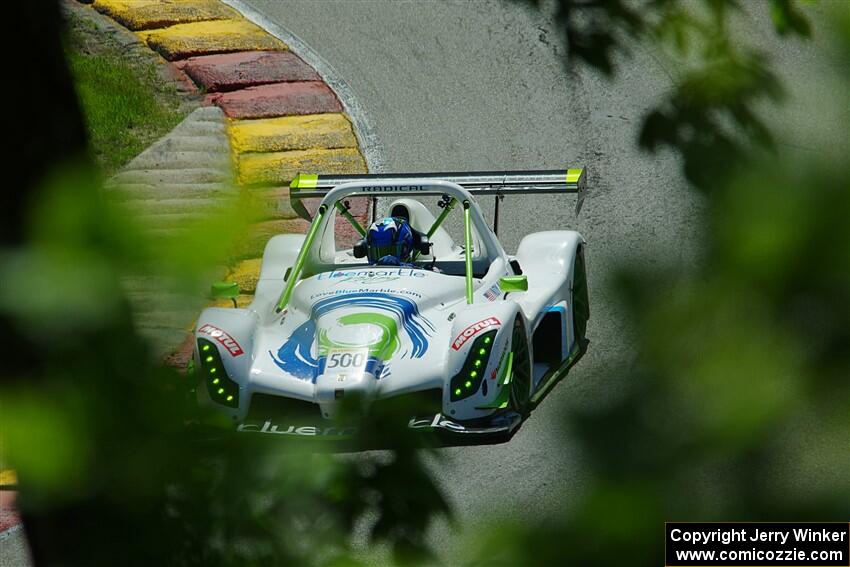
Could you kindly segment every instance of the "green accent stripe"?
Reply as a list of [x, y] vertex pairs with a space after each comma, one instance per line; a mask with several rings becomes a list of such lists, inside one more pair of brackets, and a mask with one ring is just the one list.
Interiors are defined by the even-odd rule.
[[558, 368], [553, 370], [541, 379], [541, 384], [537, 391], [532, 395], [531, 400], [532, 405], [538, 404], [554, 385], [558, 383], [563, 377], [567, 375], [568, 371], [581, 357], [585, 351], [576, 343], [572, 351], [568, 357]]
[[381, 332], [379, 337], [370, 343], [362, 342], [346, 343], [334, 341], [329, 338], [326, 330], [321, 330], [318, 335], [319, 351], [320, 355], [326, 355], [331, 348], [354, 348], [365, 347], [369, 349], [369, 355], [384, 361], [390, 360], [399, 349], [398, 329], [394, 318], [376, 313], [367, 312], [363, 313], [356, 313], [342, 316], [336, 321], [341, 326], [356, 325], [367, 325], [378, 328]]
[[319, 176], [314, 174], [308, 174], [298, 173], [292, 180], [290, 184], [290, 205], [299, 217], [312, 223], [312, 218], [301, 199], [296, 196], [301, 189], [310, 189], [315, 188], [318, 184], [318, 180]]
[[[437, 229], [441, 226], [445, 219], [454, 208], [457, 202], [456, 198], [451, 198], [451, 199], [437, 218], [427, 232], [427, 238], [432, 238]], [[415, 251], [413, 257], [414, 263], [420, 255], [419, 251]]]
[[319, 176], [315, 174], [309, 174], [299, 173], [293, 179], [290, 184], [290, 188], [295, 189], [305, 189], [317, 187]]
[[512, 379], [512, 370], [513, 352], [509, 352], [502, 365], [497, 376], [496, 382], [501, 389], [499, 393], [492, 402], [476, 407], [476, 409], [500, 409], [507, 406], [509, 399], [511, 389], [509, 386]]
[[470, 204], [467, 200], [463, 201], [464, 213], [465, 250], [465, 262], [466, 296], [467, 304], [473, 304], [473, 274], [472, 251], [472, 238], [470, 212]]
[[584, 170], [580, 168], [575, 169], [568, 169], [566, 175], [566, 181], [568, 184], [573, 183], [578, 183], [578, 182], [582, 175]]
[[366, 237], [366, 231], [360, 224], [356, 218], [346, 209], [345, 205], [338, 201], [336, 203], [336, 207], [339, 212], [355, 229], [362, 237]]
[[293, 290], [302, 270], [308, 252], [312, 245], [319, 227], [327, 211], [327, 205], [321, 205], [318, 210], [316, 216], [311, 225], [304, 242], [300, 250], [294, 266], [286, 283], [286, 286], [277, 307], [278, 312], [283, 310], [291, 297]]
[[503, 385], [509, 385], [512, 379], [512, 371], [513, 351], [509, 352], [505, 363], [499, 373], [497, 377], [499, 383]]
[[456, 198], [452, 198], [443, 210], [427, 232], [427, 236], [431, 238], [439, 227], [440, 227], [445, 219], [448, 215], [453, 209], [457, 202]]

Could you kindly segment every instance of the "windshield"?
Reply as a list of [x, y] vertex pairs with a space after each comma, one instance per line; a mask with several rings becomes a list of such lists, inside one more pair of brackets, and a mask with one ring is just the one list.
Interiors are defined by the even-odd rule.
[[[340, 202], [333, 210], [314, 245], [309, 272], [313, 274], [340, 268], [374, 265], [395, 265], [431, 269], [452, 275], [465, 275], [465, 243], [463, 207], [449, 198], [434, 197], [429, 199], [379, 199], [377, 206], [378, 217], [373, 218], [370, 198], [357, 197]], [[376, 218], [379, 225], [392, 217], [394, 226], [405, 224], [409, 227], [415, 244], [425, 238], [428, 245], [415, 245], [410, 254], [400, 258], [396, 246], [383, 243], [372, 247], [372, 262], [366, 254], [366, 235]], [[487, 252], [475, 226], [471, 226], [472, 240], [472, 258], [474, 263], [486, 262]], [[356, 250], [358, 243], [363, 248]], [[399, 263], [391, 262], [394, 257]], [[430, 202], [430, 206], [421, 201]]]

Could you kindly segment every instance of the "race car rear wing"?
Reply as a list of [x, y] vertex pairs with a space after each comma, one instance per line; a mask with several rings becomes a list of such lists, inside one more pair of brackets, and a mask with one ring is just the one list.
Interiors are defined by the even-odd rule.
[[[564, 170], [549, 170], [486, 172], [450, 172], [386, 174], [320, 175], [299, 173], [290, 183], [290, 202], [293, 209], [304, 219], [311, 220], [311, 216], [302, 203], [302, 199], [323, 197], [328, 191], [341, 184], [356, 181], [388, 180], [429, 179], [442, 180], [456, 183], [475, 196], [495, 196], [494, 232], [498, 233], [499, 202], [507, 195], [550, 194], [577, 193], [576, 214], [580, 212], [586, 193], [586, 185], [587, 171], [583, 167]], [[373, 195], [373, 210], [375, 201]]]

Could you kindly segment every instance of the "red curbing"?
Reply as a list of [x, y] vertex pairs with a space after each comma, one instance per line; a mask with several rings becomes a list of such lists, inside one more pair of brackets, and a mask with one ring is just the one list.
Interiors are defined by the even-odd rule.
[[278, 83], [247, 88], [242, 90], [213, 96], [212, 101], [222, 109], [228, 117], [244, 119], [341, 112], [343, 107], [332, 90], [321, 81]]
[[320, 75], [296, 55], [288, 51], [280, 52], [254, 51], [193, 57], [176, 63], [198, 86], [209, 92], [218, 92], [231, 91], [270, 83], [304, 81], [321, 81]]
[[19, 524], [21, 520], [14, 506], [17, 492], [9, 490], [0, 490], [0, 532], [4, 532], [9, 529]]

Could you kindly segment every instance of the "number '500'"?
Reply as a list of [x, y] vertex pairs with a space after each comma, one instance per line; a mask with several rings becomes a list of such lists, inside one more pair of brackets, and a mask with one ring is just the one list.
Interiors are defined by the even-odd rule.
[[359, 367], [363, 365], [364, 359], [364, 353], [334, 353], [329, 356], [327, 367], [330, 368], [336, 368]]

